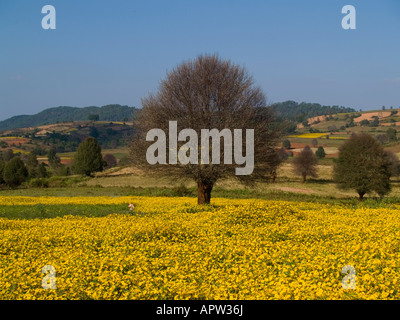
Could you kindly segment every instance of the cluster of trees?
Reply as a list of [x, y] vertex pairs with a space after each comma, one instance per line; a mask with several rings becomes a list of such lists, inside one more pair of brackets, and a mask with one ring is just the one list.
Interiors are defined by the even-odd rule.
[[[400, 159], [392, 152], [384, 149], [381, 143], [371, 135], [363, 133], [364, 134], [355, 134], [339, 148], [339, 155], [334, 163], [333, 178], [338, 187], [345, 190], [351, 189], [357, 191], [360, 201], [362, 201], [366, 193], [375, 192], [382, 197], [391, 191], [390, 179], [400, 175]], [[317, 168], [318, 158], [324, 157], [324, 152], [322, 147], [314, 154], [309, 146], [306, 146], [292, 161], [294, 173], [302, 176], [304, 183], [308, 177], [318, 177]]]
[[271, 107], [276, 111], [278, 121], [288, 120], [293, 121], [297, 123], [302, 123], [313, 117], [327, 115], [331, 115], [339, 113], [347, 113], [356, 112], [356, 109], [339, 106], [324, 106], [317, 103], [305, 103], [307, 102], [298, 103], [294, 101], [286, 101], [284, 102], [275, 103]]
[[23, 181], [25, 181], [28, 176], [28, 172], [23, 161], [18, 157], [16, 157], [6, 162], [0, 160], [0, 184], [5, 184], [11, 187], [19, 186]]
[[57, 152], [61, 153], [66, 152], [72, 152], [76, 150], [80, 142], [79, 136], [75, 135], [64, 134], [57, 132], [53, 131], [52, 133], [47, 132], [45, 137], [39, 139], [37, 139], [42, 141], [44, 145], [50, 146], [50, 145], [54, 148], [55, 148]]
[[67, 176], [72, 173], [90, 176], [99, 171], [116, 166], [118, 162], [114, 155], [110, 154], [106, 154], [102, 156], [101, 148], [96, 139], [90, 136], [80, 144], [74, 158], [71, 168], [61, 163], [61, 160], [57, 153], [55, 148], [51, 148], [47, 154], [47, 165], [43, 162], [39, 163], [36, 153], [33, 151], [22, 156], [14, 154], [11, 149], [0, 153], [0, 185], [6, 185], [12, 188], [18, 187], [24, 182], [34, 179], [38, 180], [50, 177], [51, 175], [60, 176]]
[[383, 145], [388, 143], [397, 141], [397, 130], [393, 128], [388, 128], [385, 133], [380, 134], [376, 135], [376, 139]]
[[118, 162], [114, 155], [108, 154], [102, 155], [101, 147], [98, 142], [96, 138], [92, 137], [87, 137], [84, 141], [80, 143], [74, 157], [71, 169], [73, 173], [88, 176], [93, 176], [94, 173], [116, 166]]
[[360, 122], [361, 127], [362, 126], [377, 127], [378, 127], [380, 122], [379, 123], [379, 118], [377, 116], [373, 116], [372, 119], [373, 120], [369, 120], [365, 119]]
[[[374, 137], [365, 133], [362, 134], [353, 134], [339, 149], [339, 155], [337, 159], [334, 159], [333, 179], [339, 188], [346, 190], [351, 189], [357, 191], [360, 201], [362, 201], [366, 193], [375, 192], [382, 197], [390, 192], [391, 188], [391, 177], [399, 177], [400, 173], [400, 160], [393, 152], [384, 149], [378, 137]], [[292, 165], [294, 174], [301, 176], [303, 182], [306, 182], [308, 177], [314, 178], [318, 177], [317, 167], [318, 161], [326, 156], [324, 148], [320, 145], [315, 153], [311, 150], [310, 146], [306, 146], [300, 153], [293, 158]], [[277, 156], [273, 162], [275, 170], [273, 171], [275, 175], [273, 181], [275, 181], [276, 175], [276, 170], [283, 161], [287, 159], [289, 155], [287, 151], [291, 146], [289, 139], [282, 142], [282, 148], [276, 152]], [[397, 139], [396, 130], [390, 127], [388, 135], [392, 141]], [[316, 139], [312, 145], [317, 146]]]
[[40, 143], [46, 146], [50, 146], [55, 147], [58, 153], [71, 152], [75, 152], [81, 141], [89, 136], [97, 139], [98, 143], [104, 148], [115, 148], [119, 146], [126, 146], [128, 140], [134, 129], [130, 126], [124, 125], [116, 125], [111, 122], [109, 123], [93, 124], [86, 126], [77, 125], [74, 131], [72, 131], [67, 134], [60, 133], [55, 131], [46, 133], [45, 137], [32, 137], [32, 142]]
[[12, 149], [10, 154], [10, 152], [2, 153], [0, 163], [0, 185], [6, 185], [13, 188], [18, 186], [22, 183], [29, 179], [38, 178], [44, 178], [48, 176], [48, 172], [44, 163], [39, 163], [37, 159], [36, 154], [32, 152], [22, 158], [12, 153]]

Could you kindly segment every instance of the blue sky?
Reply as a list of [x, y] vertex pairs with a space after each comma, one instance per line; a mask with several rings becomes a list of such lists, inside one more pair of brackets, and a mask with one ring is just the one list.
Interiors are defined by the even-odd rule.
[[[400, 0], [394, 0], [324, 0], [262, 0], [187, 0], [151, 1], [49, 0], [0, 0], [0, 120], [19, 114], [33, 114], [47, 108], [63, 105], [80, 107], [116, 103], [140, 107], [142, 98], [157, 90], [159, 83], [169, 71], [184, 60], [193, 59], [200, 54], [216, 54], [246, 68], [266, 95], [270, 103], [288, 100], [315, 102], [326, 105], [340, 105], [366, 110], [392, 106], [400, 108]], [[356, 8], [357, 30], [344, 30], [341, 26], [343, 6], [349, 4]], [[45, 30], [41, 28], [42, 7], [49, 4], [56, 8], [56, 30]]]

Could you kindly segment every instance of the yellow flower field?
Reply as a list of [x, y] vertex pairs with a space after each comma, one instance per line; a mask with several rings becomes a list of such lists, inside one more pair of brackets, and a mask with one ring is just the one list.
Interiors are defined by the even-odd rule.
[[301, 138], [312, 139], [325, 138], [330, 133], [305, 133], [301, 134], [293, 135], [288, 136], [288, 138]]
[[[120, 197], [89, 197], [55, 198], [1, 197], [0, 205], [18, 205], [29, 214], [29, 204], [52, 204], [89, 203], [97, 206], [111, 202], [127, 204], [127, 214], [111, 214], [105, 217], [66, 217], [47, 219], [12, 219], [0, 218], [0, 299], [399, 299], [400, 265], [400, 219], [398, 207], [374, 209], [361, 208], [354, 209], [333, 205], [260, 200], [212, 199], [212, 205], [197, 207], [194, 198]], [[355, 289], [343, 289], [341, 269], [347, 265], [354, 266], [356, 273]], [[44, 275], [41, 271], [45, 265], [54, 266], [56, 273], [56, 289], [43, 289], [42, 282]], [[128, 203], [134, 203], [134, 212], [129, 212]]]
[[[39, 197], [17, 196], [2, 196], [0, 199], [0, 205], [34, 205], [38, 204], [49, 205], [57, 205], [80, 204], [105, 205], [108, 204], [119, 204], [128, 203], [134, 199], [133, 197], [109, 197], [105, 196], [101, 197], [49, 197], [45, 196]], [[146, 198], [142, 198], [141, 201], [146, 201]], [[136, 199], [140, 199], [137, 196]]]

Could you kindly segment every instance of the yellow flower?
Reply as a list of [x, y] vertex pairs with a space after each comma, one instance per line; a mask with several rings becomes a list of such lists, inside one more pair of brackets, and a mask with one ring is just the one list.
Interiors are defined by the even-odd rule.
[[[398, 206], [387, 208], [348, 208], [338, 205], [247, 199], [231, 199], [215, 198], [211, 206], [197, 206], [195, 198], [137, 197], [0, 197], [0, 205], [20, 205], [22, 211], [26, 205], [79, 204], [134, 204], [136, 211], [144, 214], [113, 214], [103, 217], [68, 216], [48, 219], [0, 219], [0, 278], [0, 298], [5, 299], [387, 299], [400, 299], [400, 294], [397, 285], [399, 281], [400, 253], [398, 249], [400, 216]], [[54, 266], [56, 273], [56, 290], [42, 289], [41, 282], [45, 275], [40, 272], [45, 265]], [[356, 273], [356, 290], [344, 290], [341, 280], [350, 274], [340, 274], [345, 265], [354, 266]]]

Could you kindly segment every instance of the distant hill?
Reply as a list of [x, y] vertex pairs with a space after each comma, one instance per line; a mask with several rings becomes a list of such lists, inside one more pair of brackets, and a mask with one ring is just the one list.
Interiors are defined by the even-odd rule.
[[301, 123], [309, 119], [317, 116], [330, 115], [341, 113], [350, 113], [357, 112], [355, 109], [341, 106], [324, 106], [317, 103], [305, 103], [307, 102], [298, 103], [291, 100], [272, 104], [271, 107], [275, 110], [279, 120], [287, 120], [292, 121], [297, 123]]
[[[46, 109], [34, 115], [23, 115], [15, 116], [0, 122], [0, 131], [5, 130], [11, 130], [21, 128], [34, 127], [58, 123], [89, 120], [89, 116], [93, 116], [97, 115], [99, 121], [132, 121], [135, 116], [138, 109], [124, 105], [113, 104], [100, 107], [92, 106], [80, 108], [76, 107], [64, 106]], [[298, 103], [290, 100], [273, 104], [271, 107], [275, 109], [278, 117], [278, 121], [291, 121], [297, 123], [301, 123], [312, 117], [327, 115], [331, 115], [339, 113], [346, 113], [357, 112], [355, 109], [338, 106], [324, 106], [317, 103], [308, 103], [304, 102]]]
[[136, 112], [138, 109], [124, 105], [114, 104], [110, 105], [106, 105], [101, 107], [92, 106], [80, 108], [76, 107], [64, 106], [46, 109], [34, 115], [23, 115], [15, 116], [0, 122], [0, 130], [10, 130], [19, 128], [34, 127], [44, 125], [57, 123], [88, 120], [90, 115], [94, 116], [97, 115], [99, 121], [131, 121], [135, 116]]

